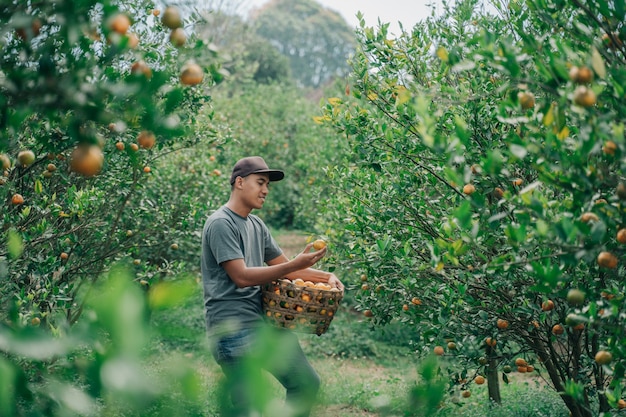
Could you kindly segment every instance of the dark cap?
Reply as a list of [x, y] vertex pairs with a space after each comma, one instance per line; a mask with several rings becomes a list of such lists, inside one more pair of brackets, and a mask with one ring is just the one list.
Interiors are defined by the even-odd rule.
[[280, 170], [269, 169], [264, 159], [258, 156], [252, 156], [241, 159], [237, 161], [233, 168], [230, 180], [230, 184], [232, 185], [237, 177], [245, 177], [251, 174], [258, 173], [268, 173], [270, 181], [281, 181], [284, 177], [284, 172]]

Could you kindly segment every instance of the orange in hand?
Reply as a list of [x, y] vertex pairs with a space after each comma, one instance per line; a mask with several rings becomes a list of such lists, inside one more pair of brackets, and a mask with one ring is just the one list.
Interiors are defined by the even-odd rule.
[[317, 239], [313, 244], [313, 248], [316, 250], [320, 250], [326, 247], [326, 243], [325, 241], [321, 239]]

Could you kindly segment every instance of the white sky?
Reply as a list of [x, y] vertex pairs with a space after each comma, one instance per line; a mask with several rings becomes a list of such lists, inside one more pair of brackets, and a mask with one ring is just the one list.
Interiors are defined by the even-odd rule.
[[[378, 18], [383, 23], [390, 23], [390, 31], [397, 35], [399, 33], [397, 22], [400, 21], [406, 30], [412, 29], [414, 24], [430, 16], [433, 6], [437, 14], [444, 10], [440, 0], [315, 0], [325, 7], [336, 11], [343, 16], [349, 25], [353, 27], [358, 26], [358, 22], [356, 15], [359, 10], [363, 13], [365, 22], [367, 26], [377, 26]], [[252, 7], [257, 7], [266, 3], [269, 0], [248, 0], [247, 3]], [[454, 4], [450, 0], [449, 3]]]

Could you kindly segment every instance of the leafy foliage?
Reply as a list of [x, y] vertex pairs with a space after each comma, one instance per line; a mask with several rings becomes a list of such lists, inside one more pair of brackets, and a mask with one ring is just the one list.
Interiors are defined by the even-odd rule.
[[[322, 226], [342, 247], [336, 251], [337, 263], [367, 277], [358, 296], [361, 309], [370, 311], [375, 323], [386, 323], [395, 317], [421, 329], [425, 347], [452, 343], [449, 352], [468, 368], [487, 373], [510, 365], [517, 354], [542, 367], [574, 416], [591, 416], [590, 398], [597, 395], [600, 412], [618, 406], [623, 380], [623, 330], [615, 325], [623, 310], [624, 289], [622, 258], [625, 249], [616, 237], [623, 224], [623, 162], [620, 157], [624, 143], [623, 84], [624, 68], [623, 9], [600, 2], [584, 6], [576, 1], [498, 2], [499, 17], [476, 14], [476, 1], [462, 1], [439, 18], [432, 17], [396, 39], [388, 39], [386, 24], [376, 29], [363, 26], [358, 33], [360, 49], [352, 61], [351, 97], [330, 99], [323, 114], [350, 143], [352, 154], [328, 173], [328, 180], [337, 186], [326, 206], [327, 222]], [[615, 359], [609, 366], [596, 363], [594, 357], [599, 350], [609, 350]], [[581, 289], [587, 297], [578, 304], [567, 299], [569, 289]], [[542, 301], [553, 300], [557, 309], [542, 311]], [[562, 336], [551, 332], [556, 323], [565, 326]], [[591, 72], [591, 80], [580, 75], [584, 69]], [[485, 342], [487, 337], [498, 341], [490, 347]], [[460, 379], [450, 375], [453, 385]]]

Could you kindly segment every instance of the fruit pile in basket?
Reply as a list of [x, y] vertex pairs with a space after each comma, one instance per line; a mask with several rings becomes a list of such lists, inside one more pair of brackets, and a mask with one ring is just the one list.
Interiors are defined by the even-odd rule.
[[297, 278], [292, 281], [286, 278], [266, 284], [262, 287], [263, 297], [263, 306], [266, 317], [269, 322], [279, 327], [283, 327], [302, 332], [320, 335], [326, 332], [338, 308], [340, 302], [343, 297], [343, 292], [325, 283], [315, 283]]

